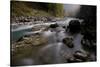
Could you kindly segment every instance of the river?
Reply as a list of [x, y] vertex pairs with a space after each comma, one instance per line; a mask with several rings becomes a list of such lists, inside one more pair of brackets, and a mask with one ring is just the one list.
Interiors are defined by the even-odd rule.
[[[23, 66], [21, 65], [33, 65], [48, 64], [53, 64], [64, 63], [66, 62], [66, 58], [64, 57], [68, 57], [67, 58], [72, 56], [75, 52], [76, 51], [84, 51], [81, 44], [81, 40], [83, 37], [84, 36], [79, 33], [72, 35], [68, 32], [66, 32], [64, 28], [61, 26], [68, 26], [70, 20], [72, 20], [72, 18], [70, 18], [68, 19], [63, 21], [53, 22], [49, 22], [41, 24], [28, 25], [18, 26], [15, 25], [11, 26], [11, 33], [12, 41], [16, 41], [21, 37], [25, 36], [26, 35], [34, 34], [38, 32], [39, 33], [44, 37], [48, 38], [48, 43], [45, 45], [40, 46], [36, 47], [32, 46], [34, 47], [30, 47], [26, 49], [22, 49], [21, 53], [23, 54], [19, 53], [15, 56], [12, 56], [12, 65], [15, 65], [13, 66], [18, 65], [19, 67], [19, 65]], [[36, 31], [32, 31], [32, 28], [35, 26], [40, 26], [44, 25], [49, 26], [51, 24], [57, 23], [60, 26], [54, 29], [50, 28], [46, 31], [43, 31], [43, 32], [40, 30]], [[63, 43], [62, 44], [62, 40], [66, 37], [71, 37], [73, 38], [74, 48], [70, 48]]]

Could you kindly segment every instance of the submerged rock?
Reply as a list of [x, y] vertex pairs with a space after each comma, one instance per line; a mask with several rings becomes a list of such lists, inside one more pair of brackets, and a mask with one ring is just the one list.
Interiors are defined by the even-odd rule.
[[73, 39], [69, 37], [65, 38], [61, 41], [69, 47], [69, 48], [73, 48], [74, 46], [73, 42], [72, 44]]

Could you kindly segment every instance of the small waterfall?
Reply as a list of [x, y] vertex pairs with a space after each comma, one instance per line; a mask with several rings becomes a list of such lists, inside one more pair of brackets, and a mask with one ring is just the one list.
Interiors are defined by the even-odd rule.
[[80, 34], [76, 34], [74, 37], [74, 42], [73, 40], [74, 46], [75, 44], [74, 50], [82, 50], [81, 40], [83, 36]]
[[[65, 37], [65, 33], [64, 33], [64, 30], [62, 28], [56, 28], [56, 29], [53, 29], [53, 30], [51, 29], [50, 30], [46, 31], [43, 34], [44, 37], [47, 37], [49, 42], [48, 42], [48, 45], [44, 46], [42, 49], [41, 48], [39, 53], [43, 54], [42, 56], [44, 57], [44, 55], [46, 55], [45, 57], [43, 60], [47, 61], [47, 59], [44, 59], [48, 57], [52, 59], [52, 63], [60, 63], [62, 61], [62, 58], [60, 53], [61, 53], [61, 49], [63, 44], [61, 43], [62, 39]], [[59, 35], [62, 35], [59, 37]], [[58, 42], [58, 41], [60, 41]], [[52, 30], [52, 31], [51, 31]]]

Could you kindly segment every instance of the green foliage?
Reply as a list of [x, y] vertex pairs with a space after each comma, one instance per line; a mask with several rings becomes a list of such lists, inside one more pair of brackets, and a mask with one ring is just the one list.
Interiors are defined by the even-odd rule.
[[63, 17], [64, 13], [63, 15], [64, 12], [63, 11], [63, 4], [53, 3], [48, 3], [34, 2], [30, 2], [16, 1], [11, 1], [11, 15], [14, 16], [52, 16], [59, 17]]
[[63, 9], [63, 4], [53, 3], [49, 3], [48, 5], [47, 3], [48, 12], [49, 12], [53, 15], [57, 17], [63, 17], [64, 10]]

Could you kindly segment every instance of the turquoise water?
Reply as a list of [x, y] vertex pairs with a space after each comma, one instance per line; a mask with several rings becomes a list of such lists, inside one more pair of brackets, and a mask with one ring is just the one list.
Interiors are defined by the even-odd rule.
[[17, 41], [17, 40], [27, 34], [24, 33], [29, 32], [33, 31], [30, 29], [25, 29], [23, 30], [15, 31], [11, 31], [11, 35], [12, 41]]

